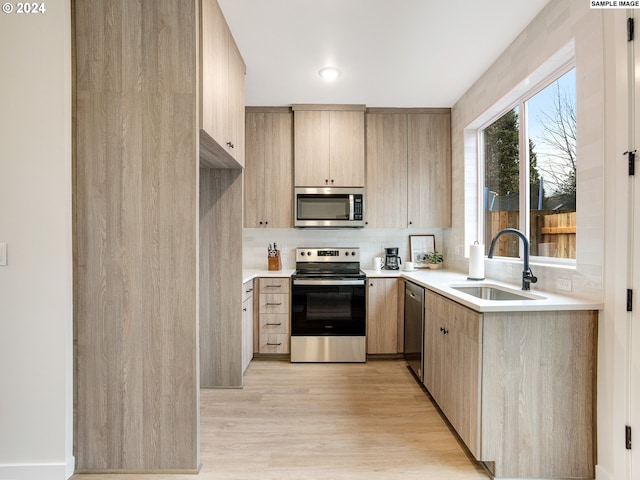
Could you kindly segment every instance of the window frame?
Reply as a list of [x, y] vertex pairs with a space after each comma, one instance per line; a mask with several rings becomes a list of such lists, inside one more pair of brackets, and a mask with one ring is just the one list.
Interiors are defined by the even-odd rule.
[[[544, 77], [533, 86], [522, 90], [509, 102], [499, 101], [488, 109], [492, 114], [475, 128], [476, 132], [476, 159], [477, 177], [476, 181], [477, 211], [477, 224], [476, 239], [484, 238], [485, 229], [484, 200], [485, 159], [484, 138], [484, 130], [511, 110], [518, 108], [519, 162], [519, 185], [520, 191], [519, 206], [520, 212], [526, 212], [519, 215], [519, 222], [518, 229], [530, 240], [530, 170], [529, 166], [530, 162], [528, 143], [528, 127], [527, 102], [539, 93], [571, 70], [576, 68], [575, 55], [572, 55], [570, 59]], [[563, 258], [531, 255], [531, 264], [573, 267], [577, 265], [577, 251], [576, 258]], [[521, 261], [523, 257], [523, 243], [519, 242], [518, 257], [493, 257], [503, 261]], [[529, 81], [528, 77], [524, 82], [527, 87]], [[500, 109], [496, 111], [496, 105], [502, 105]]]

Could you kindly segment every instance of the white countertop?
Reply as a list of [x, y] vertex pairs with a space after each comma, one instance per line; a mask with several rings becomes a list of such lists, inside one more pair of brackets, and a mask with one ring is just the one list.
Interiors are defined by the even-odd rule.
[[[527, 292], [523, 292], [518, 285], [509, 284], [491, 279], [487, 279], [480, 281], [468, 280], [466, 274], [439, 270], [422, 270], [414, 272], [402, 272], [402, 277], [442, 295], [479, 312], [524, 311], [589, 310], [603, 310], [603, 304], [586, 299], [531, 289]], [[538, 297], [533, 300], [484, 300], [456, 290], [452, 286], [480, 286], [482, 285], [494, 285], [512, 290], [516, 293]]]
[[[479, 312], [526, 311], [583, 310], [600, 310], [604, 307], [602, 303], [576, 297], [541, 291], [533, 289], [528, 292], [522, 292], [519, 286], [490, 279], [479, 281], [468, 280], [466, 274], [442, 270], [431, 270], [425, 269], [412, 271], [398, 270], [363, 270], [368, 278], [404, 278]], [[519, 294], [535, 296], [535, 300], [484, 300], [456, 290], [452, 286], [480, 286], [482, 285], [492, 285], [509, 289]], [[245, 269], [243, 273], [243, 283], [258, 277], [290, 277], [296, 270], [290, 269], [275, 271]]]
[[375, 278], [377, 277], [382, 278], [397, 277], [401, 277], [403, 272], [402, 270], [362, 270], [368, 278]]
[[243, 269], [243, 283], [244, 283], [258, 277], [271, 277], [282, 278], [291, 277], [295, 271], [294, 269], [284, 269], [277, 271], [264, 270], [254, 269]]

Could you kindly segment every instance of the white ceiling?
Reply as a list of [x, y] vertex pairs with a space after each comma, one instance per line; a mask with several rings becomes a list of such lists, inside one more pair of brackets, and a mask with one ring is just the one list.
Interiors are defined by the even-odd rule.
[[[256, 106], [278, 106], [299, 103], [356, 103], [374, 107], [451, 107], [495, 60], [550, 0], [218, 0], [247, 66], [246, 87], [246, 104]], [[338, 66], [343, 75], [333, 83], [325, 83], [317, 73], [323, 66]]]

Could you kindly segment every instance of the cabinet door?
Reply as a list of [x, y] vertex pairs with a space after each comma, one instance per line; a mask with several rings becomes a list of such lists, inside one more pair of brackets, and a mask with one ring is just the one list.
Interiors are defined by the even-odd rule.
[[201, 55], [202, 73], [201, 126], [220, 146], [224, 147], [227, 141], [229, 101], [228, 91], [229, 79], [228, 75], [229, 67], [229, 45], [230, 37], [226, 23], [216, 0], [201, 0]]
[[246, 153], [244, 174], [244, 226], [248, 228], [268, 227], [273, 228], [293, 228], [293, 146], [292, 113], [246, 112]]
[[380, 354], [397, 353], [398, 343], [398, 330], [399, 280], [395, 278], [377, 278], [368, 280], [367, 303], [367, 354]]
[[201, 0], [200, 25], [201, 44], [200, 53], [200, 82], [201, 94], [200, 99], [201, 159], [208, 168], [238, 168], [244, 166], [244, 79], [246, 67], [216, 0]]
[[292, 113], [266, 113], [264, 126], [265, 130], [264, 138], [265, 142], [264, 186], [264, 196], [263, 200], [265, 225], [271, 228], [293, 228], [293, 134]]
[[368, 114], [366, 125], [367, 165], [366, 187], [367, 185], [366, 213], [367, 225], [372, 228], [406, 228], [407, 224], [407, 114]]
[[228, 141], [232, 145], [227, 145], [229, 153], [236, 159], [240, 166], [244, 166], [245, 148], [245, 77], [246, 67], [240, 53], [234, 40], [229, 32], [228, 47], [228, 124]]
[[333, 186], [364, 186], [364, 172], [365, 168], [364, 157], [364, 111], [330, 111], [330, 158], [329, 183]]
[[243, 374], [246, 370], [253, 357], [254, 345], [254, 304], [253, 300], [254, 284], [254, 280], [243, 283], [242, 290], [243, 297], [242, 312], [242, 368]]
[[243, 302], [242, 307], [242, 325], [243, 331], [242, 335], [243, 339], [242, 348], [242, 371], [245, 372], [253, 357], [253, 330], [254, 326], [253, 311], [253, 296], [249, 295]]
[[424, 384], [427, 389], [435, 401], [441, 406], [445, 397], [444, 388], [446, 384], [446, 379], [444, 371], [446, 363], [444, 345], [445, 338], [441, 329], [445, 327], [440, 318], [436, 317], [428, 308], [425, 313], [424, 354]]
[[408, 114], [408, 219], [412, 227], [449, 227], [451, 223], [451, 146], [450, 113], [432, 113], [427, 114]]
[[264, 208], [265, 188], [265, 113], [246, 113], [246, 147], [245, 168], [243, 173], [244, 203], [244, 220], [243, 225], [247, 228], [256, 228], [263, 225], [265, 221], [265, 212]]
[[473, 340], [455, 327], [451, 327], [446, 338], [449, 378], [454, 379], [449, 386], [446, 415], [464, 442], [476, 458], [479, 458], [480, 450], [479, 446], [480, 432], [480, 351], [478, 342]]
[[316, 111], [296, 110], [294, 114], [294, 130], [295, 186], [324, 186], [329, 185], [329, 172], [330, 120], [330, 111]]
[[449, 421], [474, 455], [479, 459], [480, 419], [480, 389], [481, 367], [480, 354], [482, 314], [478, 313], [430, 291], [426, 291], [425, 325], [429, 325], [425, 332], [425, 385], [432, 395]]

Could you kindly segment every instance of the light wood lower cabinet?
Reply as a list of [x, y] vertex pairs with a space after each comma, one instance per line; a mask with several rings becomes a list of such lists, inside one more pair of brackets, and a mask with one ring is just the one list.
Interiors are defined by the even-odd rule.
[[402, 351], [401, 342], [403, 326], [399, 323], [403, 316], [401, 312], [400, 291], [401, 279], [395, 278], [367, 278], [367, 354], [394, 354]]
[[290, 352], [289, 346], [290, 342], [290, 278], [258, 278], [259, 301], [256, 319], [256, 338], [254, 344], [255, 353], [266, 354], [285, 354]]
[[460, 436], [477, 459], [480, 453], [479, 436], [480, 380], [480, 361], [479, 352], [481, 340], [480, 328], [482, 315], [432, 292], [426, 290], [425, 297], [425, 385]]
[[594, 400], [597, 329], [597, 311], [508, 312], [478, 313], [439, 295], [427, 290], [425, 310], [425, 385], [433, 397], [476, 459], [485, 463], [497, 478], [595, 478], [594, 435]]
[[245, 282], [242, 287], [243, 300], [242, 307], [242, 336], [243, 340], [242, 345], [242, 371], [245, 373], [253, 357], [253, 331], [254, 303], [253, 298], [254, 286], [254, 282], [252, 279], [251, 281]]

